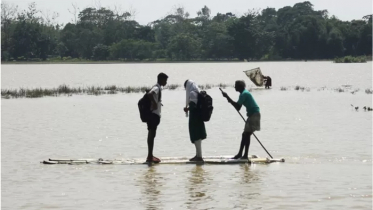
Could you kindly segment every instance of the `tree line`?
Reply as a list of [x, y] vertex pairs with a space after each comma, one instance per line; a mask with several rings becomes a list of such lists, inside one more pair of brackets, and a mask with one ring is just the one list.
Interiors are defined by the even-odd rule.
[[41, 16], [34, 2], [25, 10], [19, 12], [17, 6], [12, 6], [6, 3], [1, 3], [1, 61], [18, 60], [38, 60], [75, 58], [91, 60], [123, 60], [128, 61], [151, 60], [244, 60], [321, 59], [330, 59], [348, 55], [353, 56], [372, 55], [372, 15], [363, 16], [361, 20], [343, 21], [334, 16], [330, 16], [327, 10], [315, 10], [310, 2], [306, 1], [291, 6], [287, 6], [279, 9], [267, 8], [260, 11], [250, 10], [245, 14], [239, 17], [231, 12], [212, 16], [209, 8], [205, 5], [193, 18], [182, 8], [178, 8], [171, 14], [145, 25], [141, 25], [133, 19], [133, 15], [129, 12], [120, 12], [103, 7], [97, 8], [89, 7], [77, 12], [76, 20], [63, 25], [54, 22], [55, 15], [51, 17]]

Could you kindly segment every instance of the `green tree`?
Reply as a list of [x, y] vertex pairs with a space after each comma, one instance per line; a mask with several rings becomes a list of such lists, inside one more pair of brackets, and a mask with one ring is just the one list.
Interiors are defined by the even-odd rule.
[[46, 59], [53, 56], [68, 56], [79, 58], [100, 60], [111, 59], [138, 60], [164, 58], [180, 60], [207, 59], [231, 59], [235, 58], [252, 60], [265, 59], [331, 59], [337, 57], [349, 55], [355, 56], [372, 54], [372, 15], [366, 15], [360, 20], [342, 21], [334, 16], [329, 16], [328, 10], [314, 10], [313, 5], [308, 1], [281, 8], [267, 8], [260, 11], [250, 11], [245, 15], [238, 17], [232, 13], [218, 13], [212, 17], [211, 10], [206, 5], [197, 12], [197, 16], [193, 18], [181, 7], [177, 8], [170, 14], [147, 25], [141, 25], [134, 20], [131, 12], [120, 12], [103, 7], [97, 8], [87, 7], [79, 11], [74, 7], [74, 15], [75, 21], [62, 26], [53, 22], [55, 17], [42, 16], [35, 3], [30, 4], [29, 8], [23, 11], [18, 11], [16, 7], [2, 2], [1, 39], [1, 46], [2, 60], [8, 60], [12, 58], [24, 60], [33, 60]]
[[75, 24], [67, 23], [69, 24], [66, 24], [62, 31], [60, 33], [60, 40], [62, 44], [66, 47], [66, 52], [62, 53], [64, 54], [75, 58], [82, 56], [78, 53], [78, 45], [79, 41], [78, 36], [78, 30]]
[[1, 59], [4, 60], [9, 60], [11, 56], [13, 49], [13, 48], [12, 41], [13, 43], [12, 36], [14, 31], [16, 18], [18, 7], [14, 5], [11, 5], [5, 2], [2, 2], [1, 5], [1, 55], [2, 55]]
[[226, 24], [223, 22], [213, 22], [209, 25], [208, 25], [204, 31], [202, 42], [202, 49], [204, 53], [203, 57], [208, 58], [219, 59], [228, 58], [226, 59], [231, 59], [233, 55], [233, 51], [234, 49], [232, 43], [233, 38], [229, 35], [228, 36]]
[[66, 53], [68, 49], [67, 48], [63, 42], [59, 42], [57, 45], [56, 49], [57, 53], [60, 57], [62, 59], [65, 54]]
[[142, 60], [148, 58], [152, 58], [153, 56], [153, 52], [156, 51], [157, 47], [155, 43], [143, 41], [144, 40], [135, 40], [131, 39], [129, 40], [125, 39], [120, 42], [112, 45], [110, 48], [110, 57], [113, 58], [117, 59], [134, 60]]
[[170, 40], [170, 44], [168, 46], [168, 50], [171, 55], [172, 60], [173, 59], [180, 60], [189, 60], [198, 58], [200, 55], [200, 48], [201, 44], [200, 40], [195, 38], [192, 36], [188, 34], [179, 34], [175, 36]]
[[93, 56], [92, 56], [94, 60], [106, 60], [109, 55], [110, 54], [109, 49], [106, 45], [100, 44], [99, 44], [93, 48]]
[[372, 15], [368, 15], [370, 16], [365, 16], [365, 23], [362, 27], [359, 33], [359, 41], [357, 47], [357, 51], [359, 55], [372, 55]]
[[239, 59], [246, 59], [248, 60], [261, 58], [265, 52], [268, 52], [271, 45], [274, 39], [274, 35], [270, 32], [264, 31], [260, 25], [258, 19], [258, 14], [255, 12], [249, 12], [246, 16], [242, 16], [242, 17], [234, 21], [228, 28], [228, 33], [233, 39], [232, 43], [233, 43], [235, 54]]

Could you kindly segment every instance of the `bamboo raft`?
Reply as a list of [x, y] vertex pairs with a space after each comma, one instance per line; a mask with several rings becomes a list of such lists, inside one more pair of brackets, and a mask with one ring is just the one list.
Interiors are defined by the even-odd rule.
[[121, 159], [105, 160], [101, 158], [95, 159], [68, 159], [50, 158], [46, 160], [41, 161], [42, 164], [67, 164], [71, 165], [88, 164], [102, 164], [123, 165], [127, 165], [150, 164], [247, 164], [267, 164], [277, 162], [285, 162], [285, 159], [281, 158], [282, 159], [259, 158], [258, 156], [253, 155], [246, 159], [230, 159], [234, 156], [209, 156], [203, 157], [205, 161], [189, 161], [189, 158], [185, 157], [166, 157], [160, 158], [162, 162], [158, 163], [149, 163], [144, 161], [144, 159]]

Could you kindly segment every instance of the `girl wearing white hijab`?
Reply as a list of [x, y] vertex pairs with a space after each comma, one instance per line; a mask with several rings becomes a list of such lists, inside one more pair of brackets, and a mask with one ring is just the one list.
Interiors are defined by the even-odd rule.
[[187, 81], [183, 84], [186, 90], [186, 105], [184, 109], [186, 113], [189, 111], [189, 129], [190, 139], [193, 144], [195, 144], [196, 150], [196, 156], [190, 159], [190, 161], [203, 161], [201, 144], [203, 139], [206, 139], [207, 136], [204, 121], [201, 119], [197, 109], [198, 97], [199, 89], [197, 85], [194, 81], [190, 80], [185, 80]]

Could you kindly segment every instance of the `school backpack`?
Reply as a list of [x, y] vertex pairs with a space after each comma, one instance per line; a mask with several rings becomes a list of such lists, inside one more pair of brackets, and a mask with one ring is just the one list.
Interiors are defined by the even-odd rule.
[[[150, 101], [148, 94], [150, 90], [149, 88], [144, 95], [138, 102], [138, 106], [140, 114], [141, 121], [145, 123], [148, 121], [149, 117], [151, 114], [152, 113], [151, 108], [151, 99]], [[161, 99], [161, 90], [160, 90], [158, 98], [158, 101], [162, 100]]]
[[198, 93], [198, 97], [197, 108], [199, 112], [201, 119], [205, 122], [209, 121], [211, 117], [213, 110], [213, 100], [210, 95], [208, 95], [205, 91], [201, 91]]

